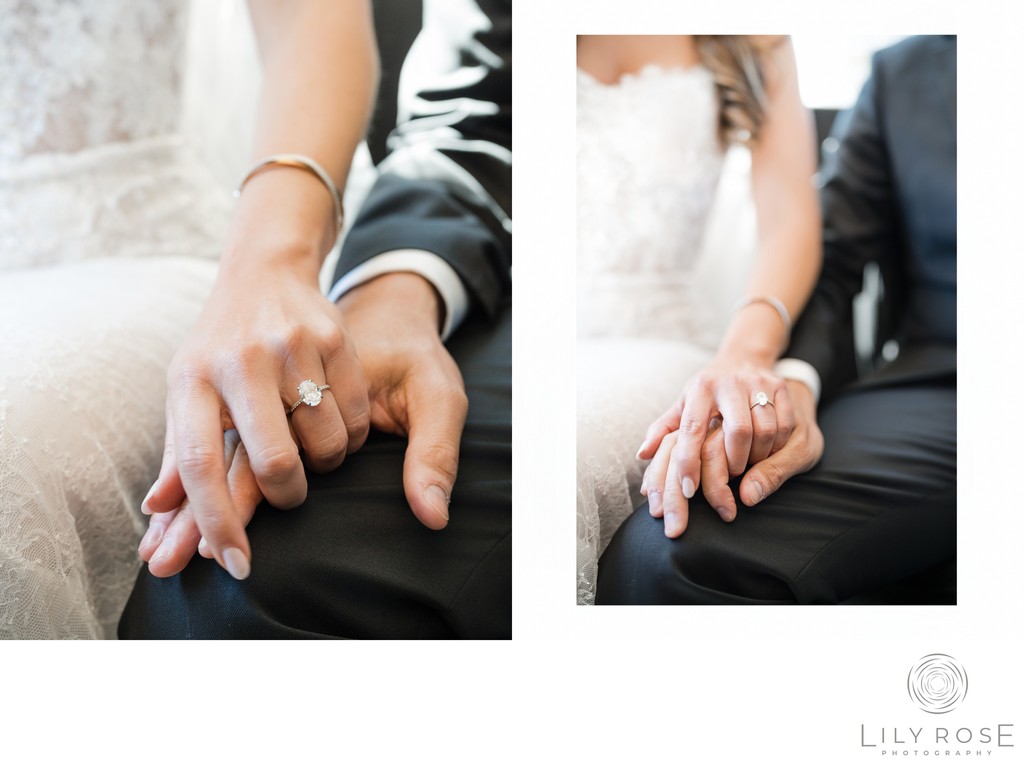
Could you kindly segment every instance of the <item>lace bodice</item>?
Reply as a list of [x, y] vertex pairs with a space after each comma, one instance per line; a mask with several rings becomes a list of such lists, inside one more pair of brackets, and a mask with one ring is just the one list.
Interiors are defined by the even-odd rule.
[[606, 85], [579, 70], [577, 80], [578, 333], [582, 336], [636, 336], [686, 339], [701, 331], [699, 302], [692, 288], [692, 273], [722, 166], [723, 153], [716, 137], [717, 105], [711, 73], [703, 67], [665, 68], [651, 65], [634, 75], [625, 75], [618, 84]]
[[182, 254], [216, 256], [222, 236], [230, 197], [190, 155], [178, 135], [181, 112], [181, 86], [188, 0], [0, 0], [0, 271], [101, 257]]
[[577, 78], [578, 341], [577, 345], [577, 602], [594, 604], [599, 558], [617, 528], [642, 501], [639, 488], [644, 466], [633, 456], [648, 426], [675, 398], [686, 379], [709, 359], [708, 341], [713, 332], [707, 298], [698, 287], [697, 267], [702, 241], [722, 167], [723, 153], [716, 136], [717, 105], [711, 73], [701, 67], [687, 69], [650, 66], [609, 86], [579, 71]]
[[175, 132], [180, 114], [180, 86], [186, 15], [181, 3], [162, 0], [0, 0], [0, 155], [0, 164], [9, 165], [31, 154], [75, 152], [104, 143], [129, 141]]

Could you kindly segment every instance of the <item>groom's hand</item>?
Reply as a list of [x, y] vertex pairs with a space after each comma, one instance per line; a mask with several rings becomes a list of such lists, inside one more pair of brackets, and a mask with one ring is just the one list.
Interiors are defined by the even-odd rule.
[[430, 529], [441, 529], [448, 523], [448, 505], [458, 468], [459, 446], [469, 404], [460, 371], [439, 337], [441, 300], [430, 283], [418, 275], [406, 272], [382, 275], [348, 292], [338, 303], [368, 382], [373, 427], [408, 437], [403, 479], [406, 497], [415, 516]]

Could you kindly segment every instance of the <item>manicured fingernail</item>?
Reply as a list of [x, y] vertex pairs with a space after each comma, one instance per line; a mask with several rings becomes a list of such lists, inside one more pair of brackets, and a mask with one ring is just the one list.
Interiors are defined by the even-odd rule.
[[209, 547], [205, 537], [202, 537], [197, 547], [197, 551], [200, 555], [208, 557], [208, 549]]
[[766, 493], [761, 483], [756, 480], [751, 481], [751, 486], [753, 490], [755, 499], [755, 504], [763, 500], [766, 495]]
[[433, 511], [447, 522], [449, 518], [448, 508], [449, 504], [449, 497], [441, 487], [437, 485], [429, 485], [423, 492], [424, 499]]
[[232, 577], [238, 580], [244, 580], [250, 575], [250, 563], [241, 550], [233, 547], [224, 549], [221, 553], [224, 567]]
[[724, 521], [731, 522], [733, 518], [729, 511], [724, 507], [720, 507], [716, 509], [716, 510]]
[[652, 516], [657, 517], [661, 516], [662, 502], [661, 492], [657, 490], [652, 490], [648, 495], [649, 510]]
[[666, 537], [676, 537], [682, 532], [682, 523], [680, 515], [674, 512], [666, 512], [664, 517], [665, 533]]
[[159, 545], [164, 533], [164, 529], [162, 524], [151, 524], [140, 542], [139, 549], [146, 547], [155, 546]]
[[141, 507], [141, 512], [145, 515], [151, 515], [152, 513], [148, 506], [148, 502], [150, 498], [154, 492], [156, 488], [156, 483], [150, 489], [142, 502]]
[[636, 455], [636, 459], [641, 460], [641, 455], [647, 448], [650, 440], [645, 440], [642, 444], [638, 450]]
[[150, 564], [157, 564], [169, 557], [172, 546], [167, 540], [162, 540], [157, 548], [151, 557], [149, 561]]
[[696, 488], [693, 480], [689, 477], [685, 477], [682, 481], [682, 490], [685, 498], [690, 499], [694, 496]]

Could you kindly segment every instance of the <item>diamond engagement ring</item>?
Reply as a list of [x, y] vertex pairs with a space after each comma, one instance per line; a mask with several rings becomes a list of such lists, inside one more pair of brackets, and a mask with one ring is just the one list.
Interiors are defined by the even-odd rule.
[[295, 411], [301, 404], [305, 404], [311, 407], [316, 407], [321, 403], [323, 396], [321, 391], [330, 389], [330, 385], [317, 385], [312, 379], [308, 379], [301, 382], [297, 388], [301, 398], [290, 407], [289, 414]]
[[770, 405], [774, 407], [773, 402], [769, 400], [767, 394], [761, 391], [754, 394], [754, 402], [749, 409], [753, 410], [757, 406], [765, 406]]

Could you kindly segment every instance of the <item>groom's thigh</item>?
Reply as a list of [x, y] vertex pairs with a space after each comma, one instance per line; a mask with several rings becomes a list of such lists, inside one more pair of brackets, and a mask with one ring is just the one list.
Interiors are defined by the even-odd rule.
[[737, 500], [739, 515], [731, 525], [722, 521], [700, 494], [691, 502], [688, 529], [673, 541], [663, 536], [663, 521], [652, 519], [644, 505], [623, 525], [600, 561], [597, 603], [838, 603], [916, 575], [955, 556], [956, 510], [956, 385], [917, 386], [850, 390], [822, 410], [819, 420], [826, 442], [823, 458], [814, 470], [794, 478], [755, 508], [746, 508]]
[[511, 307], [507, 305], [497, 323], [478, 321], [462, 326], [448, 344], [465, 380], [470, 408], [461, 444], [459, 473], [450, 508], [450, 524], [442, 531], [428, 530], [415, 519], [405, 500], [402, 477], [406, 440], [375, 432], [359, 452], [348, 457], [338, 470], [326, 475], [310, 475], [308, 500], [299, 508], [288, 512], [261, 505], [248, 528], [253, 553], [252, 574], [245, 582], [235, 581], [213, 562], [196, 557], [179, 576], [160, 581], [142, 570], [120, 626], [121, 638], [429, 638], [455, 637], [502, 638], [511, 636]]

